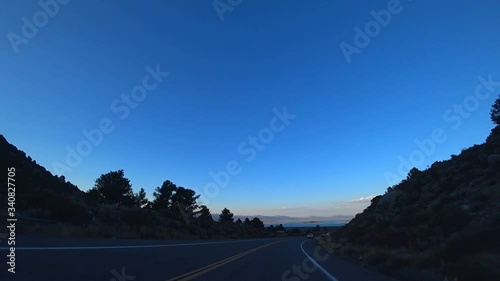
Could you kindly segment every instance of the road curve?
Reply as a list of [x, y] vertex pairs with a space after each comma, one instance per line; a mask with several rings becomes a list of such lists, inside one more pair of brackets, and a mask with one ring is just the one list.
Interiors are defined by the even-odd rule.
[[[5, 261], [0, 273], [0, 280], [37, 280], [108, 281], [178, 281], [199, 280], [208, 281], [212, 280], [253, 281], [299, 281], [303, 280], [316, 281], [355, 281], [359, 280], [382, 281], [394, 281], [394, 280], [332, 256], [325, 250], [317, 246], [313, 241], [300, 238], [261, 239], [216, 241], [148, 241], [101, 239], [84, 239], [24, 238], [19, 237], [17, 241], [16, 256], [16, 274], [9, 273]], [[1, 257], [6, 261], [6, 245], [0, 243]]]

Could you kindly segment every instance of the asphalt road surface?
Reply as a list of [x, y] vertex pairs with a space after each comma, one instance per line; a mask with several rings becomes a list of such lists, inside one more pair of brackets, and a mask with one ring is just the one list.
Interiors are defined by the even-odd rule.
[[390, 278], [337, 258], [311, 240], [296, 238], [263, 239], [216, 241], [152, 241], [97, 239], [86, 239], [18, 237], [16, 243], [15, 274], [8, 272], [7, 257], [8, 251], [5, 243], [0, 244], [2, 264], [1, 280], [38, 281], [56, 281], [60, 280], [77, 281], [159, 281], [188, 280], [275, 281], [298, 281], [302, 280], [317, 281], [395, 281]]

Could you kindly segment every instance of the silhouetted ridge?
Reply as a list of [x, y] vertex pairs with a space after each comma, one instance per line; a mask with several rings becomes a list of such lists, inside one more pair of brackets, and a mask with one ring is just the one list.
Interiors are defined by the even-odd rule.
[[359, 214], [336, 234], [337, 241], [341, 243], [340, 253], [362, 259], [369, 264], [377, 266], [433, 268], [434, 271], [452, 276], [458, 276], [460, 280], [489, 280], [500, 273], [497, 263], [490, 262], [500, 257], [500, 174], [498, 163], [492, 163], [493, 155], [497, 157], [500, 152], [500, 125], [491, 131], [486, 143], [465, 149], [458, 156], [453, 154], [450, 160], [436, 162], [429, 168], [423, 171], [413, 168], [402, 182], [388, 189], [384, 195], [373, 198], [369, 207]]
[[[16, 197], [15, 206], [18, 216], [34, 216], [40, 219], [55, 219], [67, 222], [80, 224], [88, 221], [88, 217], [82, 220], [82, 214], [86, 213], [84, 205], [75, 203], [83, 200], [83, 192], [76, 186], [71, 183], [64, 180], [64, 177], [58, 177], [53, 175], [43, 167], [38, 164], [24, 152], [8, 142], [3, 135], [0, 135], [0, 166], [6, 175], [2, 179], [2, 186], [7, 186], [7, 170], [10, 166], [15, 168], [15, 185]], [[7, 189], [2, 187], [0, 195], [4, 207], [7, 208]], [[26, 213], [27, 210], [33, 210]]]

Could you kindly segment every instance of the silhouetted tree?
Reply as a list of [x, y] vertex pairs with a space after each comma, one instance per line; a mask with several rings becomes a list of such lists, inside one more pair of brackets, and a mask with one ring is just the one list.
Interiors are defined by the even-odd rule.
[[176, 191], [172, 196], [171, 201], [171, 212], [176, 219], [182, 219], [186, 223], [190, 223], [193, 218], [196, 211], [199, 207], [197, 203], [197, 199], [201, 196], [195, 194], [197, 193], [193, 190], [182, 187], [178, 187]]
[[270, 232], [275, 232], [276, 230], [274, 226], [272, 225], [271, 225], [266, 229]]
[[200, 206], [200, 211], [198, 211], [199, 215], [197, 218], [199, 222], [201, 228], [206, 229], [213, 225], [214, 221], [209, 209], [208, 208], [207, 206], [203, 205]]
[[226, 208], [224, 208], [221, 213], [219, 217], [219, 222], [225, 224], [232, 224], [234, 220], [233, 217], [233, 213], [232, 213]]
[[276, 230], [279, 231], [285, 231], [285, 229], [283, 225], [282, 224], [278, 224], [280, 225], [276, 227]]
[[145, 188], [141, 188], [139, 192], [135, 195], [135, 205], [139, 207], [143, 207], [147, 205], [149, 202], [147, 198], [146, 197], [146, 193], [144, 189]]
[[494, 103], [490, 112], [490, 114], [492, 122], [496, 124], [496, 125], [500, 125], [500, 96], [498, 97]]
[[235, 224], [237, 227], [241, 227], [243, 224], [242, 220], [239, 218], [238, 218], [235, 223]]
[[100, 194], [97, 190], [96, 188], [92, 188], [90, 189], [84, 193], [84, 199], [87, 204], [96, 206], [97, 205], [103, 202]]
[[255, 217], [254, 217], [251, 222], [251, 225], [256, 229], [260, 231], [265, 229], [264, 224], [259, 218]]
[[197, 193], [193, 190], [184, 188], [185, 187], [177, 187], [174, 194], [171, 197], [171, 201], [172, 205], [171, 206], [172, 210], [176, 212], [177, 211], [181, 208], [185, 208], [193, 210], [193, 211], [198, 208], [197, 201], [197, 199], [201, 196], [195, 194]]
[[153, 192], [154, 199], [152, 203], [152, 208], [156, 210], [170, 210], [170, 209], [172, 205], [172, 198], [174, 193], [177, 189], [177, 186], [169, 180], [165, 180], [167, 181], [164, 181], [161, 187], [156, 188], [154, 194]]
[[119, 170], [117, 171], [113, 171], [106, 174], [101, 175], [95, 182], [94, 189], [98, 192], [99, 196], [101, 202], [107, 204], [116, 204], [126, 206], [133, 206], [135, 201], [133, 191], [129, 180], [124, 175], [124, 170]]
[[407, 180], [414, 179], [417, 177], [419, 177], [417, 176], [423, 173], [417, 168], [415, 167], [413, 168], [412, 168], [409, 172], [407, 176]]
[[394, 187], [392, 186], [390, 186], [390, 188], [389, 186], [384, 194], [386, 194], [392, 191]]

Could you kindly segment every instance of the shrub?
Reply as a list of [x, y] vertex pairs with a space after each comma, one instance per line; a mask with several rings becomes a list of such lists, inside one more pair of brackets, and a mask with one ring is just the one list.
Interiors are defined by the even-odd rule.
[[66, 198], [61, 198], [57, 203], [50, 206], [49, 211], [51, 212], [51, 216], [55, 219], [67, 222], [73, 225], [80, 225], [85, 226], [89, 224], [92, 220], [92, 218], [88, 212], [87, 208], [83, 205], [72, 201]]
[[445, 233], [450, 234], [460, 229], [469, 223], [471, 219], [468, 213], [458, 206], [454, 205], [447, 205], [436, 212], [435, 216], [431, 220], [431, 225], [439, 227], [445, 231]]
[[475, 226], [477, 227], [470, 227], [461, 234], [453, 238], [439, 251], [439, 255], [443, 258], [448, 260], [455, 261], [460, 257], [469, 256], [479, 252], [491, 250], [493, 249], [500, 250], [500, 242], [497, 237], [500, 229], [496, 228], [481, 227]]

